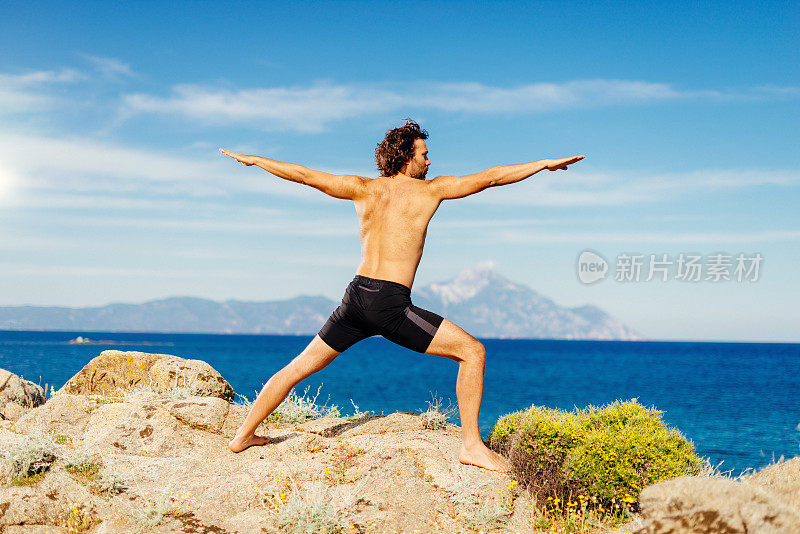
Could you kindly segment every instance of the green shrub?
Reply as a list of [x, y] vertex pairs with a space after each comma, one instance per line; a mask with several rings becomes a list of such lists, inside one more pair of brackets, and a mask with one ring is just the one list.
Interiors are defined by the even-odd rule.
[[491, 434], [490, 439], [499, 445], [505, 445], [518, 428], [525, 412], [523, 411], [517, 411], [500, 417], [496, 422]]
[[661, 419], [661, 411], [643, 406], [633, 399], [625, 402], [617, 401], [602, 407], [590, 406], [582, 410], [567, 411], [533, 406], [527, 410], [506, 415], [498, 420], [490, 437], [491, 447], [508, 456], [514, 477], [533, 491], [538, 501], [564, 503], [583, 501], [588, 505], [605, 509], [620, 505], [634, 507], [641, 489], [655, 482], [687, 474], [698, 474], [703, 462], [695, 455], [693, 444], [678, 431], [667, 427]]
[[91, 454], [84, 450], [77, 449], [63, 457], [64, 465], [66, 470], [71, 473], [85, 475], [93, 475], [97, 473], [102, 465], [95, 461]]
[[58, 444], [62, 444], [72, 446], [73, 442], [71, 437], [67, 435], [60, 434], [50, 433], [51, 438], [53, 439], [54, 443]]
[[[84, 410], [86, 413], [90, 413], [99, 406], [104, 404], [117, 403], [123, 402], [123, 397], [113, 397], [101, 395], [89, 395], [87, 397], [88, 403]], [[125, 393], [129, 394], [130, 392]]]

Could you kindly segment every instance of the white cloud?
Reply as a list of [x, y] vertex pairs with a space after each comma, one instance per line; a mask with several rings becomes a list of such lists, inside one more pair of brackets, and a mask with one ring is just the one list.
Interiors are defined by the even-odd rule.
[[[228, 197], [239, 192], [296, 199], [317, 204], [341, 202], [311, 188], [276, 178], [258, 169], [247, 169], [210, 150], [208, 156], [201, 159], [184, 154], [133, 148], [91, 139], [58, 139], [41, 136], [0, 133], [0, 205], [23, 207], [61, 206], [71, 208], [102, 206], [106, 208], [133, 209], [215, 209], [231, 205]], [[715, 169], [667, 174], [649, 174], [627, 170], [614, 173], [581, 172], [577, 170], [549, 172], [543, 171], [523, 182], [490, 189], [457, 202], [514, 206], [607, 206], [669, 201], [687, 194], [757, 187], [797, 187], [800, 183], [800, 170]], [[324, 169], [334, 173], [340, 170]]]
[[542, 171], [522, 182], [488, 189], [463, 200], [478, 204], [522, 205], [539, 206], [607, 206], [667, 201], [692, 193], [711, 192], [720, 190], [767, 186], [796, 187], [800, 185], [800, 171], [780, 169], [765, 170], [743, 169], [714, 169], [665, 174], [653, 174], [626, 170], [615, 173], [595, 173], [572, 170], [552, 173]]
[[183, 215], [172, 218], [166, 217], [155, 217], [141, 218], [126, 216], [111, 217], [107, 216], [88, 216], [82, 215], [66, 217], [60, 217], [62, 227], [84, 226], [90, 228], [117, 228], [179, 230], [199, 231], [206, 235], [212, 232], [229, 233], [238, 235], [247, 234], [257, 234], [263, 236], [287, 236], [341, 237], [356, 236], [357, 226], [355, 218], [345, 220], [338, 218], [326, 218], [317, 217], [312, 220], [304, 219], [302, 213], [283, 213], [278, 216], [266, 217], [239, 217], [229, 220], [184, 217]]
[[757, 95], [761, 94], [773, 96], [779, 96], [796, 97], [800, 96], [800, 87], [794, 86], [787, 86], [789, 87], [770, 85], [760, 86], [753, 89], [753, 93]]
[[0, 73], [0, 113], [18, 114], [50, 108], [57, 99], [47, 93], [47, 89], [54, 84], [70, 83], [82, 79], [81, 73], [72, 69], [60, 69], [58, 70], [49, 70], [35, 71], [19, 74]]
[[25, 87], [32, 87], [55, 83], [73, 82], [83, 78], [79, 72], [73, 69], [63, 68], [58, 70], [53, 70], [33, 71], [21, 74], [0, 74], [0, 84], [6, 87], [20, 88]]
[[313, 85], [233, 90], [186, 84], [173, 86], [171, 95], [166, 97], [138, 93], [125, 96], [123, 107], [127, 113], [175, 114], [210, 124], [229, 123], [244, 123], [272, 130], [318, 132], [334, 121], [400, 109], [433, 109], [454, 112], [495, 113], [541, 112], [564, 109], [687, 99], [725, 99], [782, 94], [792, 94], [797, 88], [772, 88], [768, 90], [749, 90], [737, 93], [712, 90], [683, 90], [669, 84], [632, 80], [578, 80], [560, 83], [536, 83], [510, 88], [496, 87], [474, 82], [452, 83], [391, 84], [347, 84], [317, 83]]
[[433, 223], [436, 228], [453, 228], [457, 229], [470, 228], [491, 228], [504, 227], [509, 228], [517, 226], [531, 227], [534, 226], [561, 226], [595, 224], [602, 222], [608, 223], [616, 220], [611, 217], [536, 217], [478, 218], [472, 214], [469, 219], [451, 218], [444, 214], [442, 215], [437, 215], [437, 221]]
[[[51, 137], [4, 133], [0, 132], [0, 169], [16, 176], [21, 195], [26, 190], [34, 190], [38, 194], [45, 192], [87, 195], [106, 194], [124, 194], [134, 198], [138, 192], [165, 197], [180, 194], [192, 197], [223, 198], [233, 192], [253, 192], [266, 195], [275, 195], [312, 201], [330, 199], [314, 189], [272, 177], [260, 170], [246, 169], [214, 150], [202, 159], [181, 154], [134, 148], [83, 138], [56, 139]], [[36, 203], [18, 195], [18, 202]], [[9, 204], [0, 197], [0, 204]]]
[[698, 244], [722, 245], [735, 244], [759, 244], [764, 242], [785, 241], [797, 241], [800, 237], [800, 230], [773, 230], [757, 232], [708, 232], [664, 233], [606, 232], [563, 233], [555, 234], [551, 232], [543, 233], [527, 230], [507, 230], [494, 232], [492, 236], [493, 240], [519, 244], [542, 243], [580, 243], [586, 246], [595, 246], [599, 243], [621, 243], [636, 244], [640, 243], [693, 245]]
[[136, 75], [131, 68], [129, 64], [115, 58], [90, 55], [86, 54], [81, 54], [86, 60], [90, 62], [95, 69], [104, 76], [111, 79], [117, 79], [127, 77], [135, 77]]
[[319, 84], [309, 87], [284, 87], [235, 91], [210, 89], [194, 85], [179, 85], [174, 87], [172, 97], [164, 98], [142, 94], [132, 94], [124, 98], [125, 108], [131, 112], [170, 113], [188, 117], [203, 122], [215, 124], [219, 123], [242, 122], [263, 125], [265, 129], [294, 130], [305, 132], [317, 132], [330, 122], [396, 108], [404, 104], [403, 98], [389, 91], [354, 85], [340, 85]]
[[0, 201], [0, 205], [12, 206], [25, 209], [56, 208], [63, 212], [71, 209], [76, 210], [83, 210], [101, 207], [105, 210], [121, 210], [132, 212], [193, 210], [216, 211], [230, 209], [230, 205], [223, 202], [206, 202], [196, 199], [191, 200], [186, 199], [152, 198], [133, 197], [116, 194], [106, 194], [90, 192], [78, 193], [57, 190], [45, 191], [39, 190], [36, 195], [29, 195], [7, 202]]
[[[40, 265], [31, 264], [25, 265], [5, 263], [0, 265], [4, 273], [8, 276], [16, 276], [33, 277], [37, 276], [60, 277], [109, 277], [119, 279], [136, 277], [147, 278], [166, 278], [179, 279], [196, 278], [205, 279], [209, 276], [207, 272], [190, 269], [166, 269], [162, 267], [156, 268], [133, 268], [117, 266], [105, 267], [88, 266]], [[215, 270], [213, 275], [225, 279], [246, 279], [257, 278], [260, 274], [253, 272], [227, 270], [223, 271]]]
[[422, 106], [456, 112], [461, 111], [492, 113], [503, 112], [540, 112], [566, 108], [589, 107], [659, 100], [666, 100], [682, 98], [715, 97], [718, 93], [711, 91], [680, 91], [668, 84], [621, 80], [577, 80], [558, 84], [554, 83], [536, 83], [513, 88], [492, 87], [477, 83], [452, 83], [435, 85], [429, 96], [421, 98]]

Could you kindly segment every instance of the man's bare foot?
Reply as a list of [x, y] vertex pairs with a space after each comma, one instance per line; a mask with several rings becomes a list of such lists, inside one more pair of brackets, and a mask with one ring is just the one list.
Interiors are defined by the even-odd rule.
[[459, 461], [464, 464], [477, 466], [483, 468], [494, 471], [505, 472], [510, 472], [510, 467], [507, 461], [500, 455], [491, 450], [481, 443], [477, 445], [469, 447], [463, 444], [459, 457]]
[[267, 444], [271, 439], [267, 436], [260, 436], [256, 435], [246, 436], [241, 436], [237, 435], [234, 439], [229, 442], [229, 448], [232, 452], [237, 453], [242, 451], [251, 446], [258, 446]]

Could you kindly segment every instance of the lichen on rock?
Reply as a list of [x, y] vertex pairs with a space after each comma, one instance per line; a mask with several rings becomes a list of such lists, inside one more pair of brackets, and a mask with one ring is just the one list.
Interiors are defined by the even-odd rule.
[[169, 393], [177, 390], [186, 395], [214, 396], [232, 402], [235, 394], [232, 387], [212, 366], [202, 360], [182, 358], [166, 354], [155, 354], [133, 351], [106, 350], [90, 361], [57, 392], [77, 395], [98, 394], [110, 396], [120, 396], [126, 392], [138, 389], [147, 389], [161, 393]]

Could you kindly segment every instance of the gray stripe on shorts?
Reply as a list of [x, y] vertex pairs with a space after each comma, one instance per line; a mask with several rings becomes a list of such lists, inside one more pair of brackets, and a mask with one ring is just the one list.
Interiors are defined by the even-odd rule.
[[435, 336], [437, 329], [435, 326], [420, 316], [408, 307], [406, 307], [404, 311], [405, 315], [413, 322], [425, 331], [432, 336]]
[[358, 287], [371, 292], [377, 292], [381, 290], [379, 289], [373, 289], [360, 285], [358, 285]]

